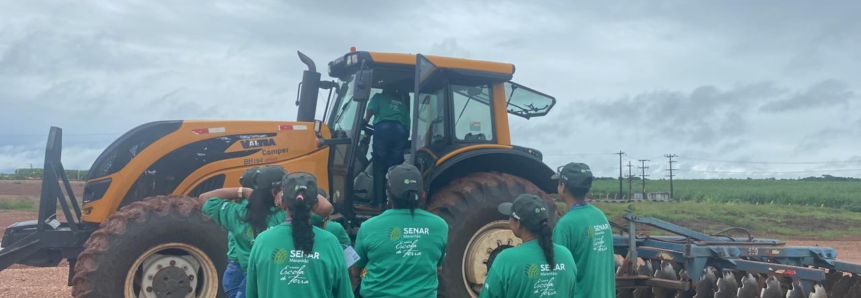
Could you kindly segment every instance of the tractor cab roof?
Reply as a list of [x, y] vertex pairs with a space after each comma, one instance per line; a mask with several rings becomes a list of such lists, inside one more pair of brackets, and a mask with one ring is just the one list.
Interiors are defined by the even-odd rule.
[[[360, 68], [364, 62], [369, 67], [381, 66], [380, 65], [398, 68], [405, 68], [414, 69], [416, 61], [416, 54], [389, 53], [357, 51], [348, 53], [334, 60], [329, 63], [329, 76], [339, 78], [345, 76]], [[447, 69], [457, 74], [473, 76], [479, 76], [497, 81], [506, 81], [511, 79], [515, 71], [514, 64], [456, 58], [428, 55], [422, 55], [441, 69]]]

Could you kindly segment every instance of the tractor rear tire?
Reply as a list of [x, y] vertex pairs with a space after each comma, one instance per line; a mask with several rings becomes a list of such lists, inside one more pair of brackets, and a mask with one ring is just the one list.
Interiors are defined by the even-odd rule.
[[[507, 228], [508, 217], [499, 213], [497, 208], [500, 203], [514, 201], [518, 195], [525, 193], [536, 194], [547, 202], [553, 202], [551, 198], [543, 191], [529, 181], [519, 177], [505, 173], [491, 172], [478, 172], [452, 181], [446, 186], [432, 194], [426, 209], [442, 217], [449, 225], [449, 233], [447, 251], [439, 281], [439, 296], [452, 298], [467, 297], [476, 297], [481, 285], [468, 282], [466, 266], [475, 266], [475, 260], [467, 260], [464, 256], [469, 255], [468, 250], [475, 246], [474, 242], [479, 232], [483, 234], [491, 229], [500, 232]], [[556, 204], [548, 203], [548, 211], [551, 215], [551, 224], [555, 223]], [[488, 261], [498, 253], [499, 247], [487, 255]], [[514, 236], [499, 236], [498, 232], [494, 239], [501, 237], [508, 239]], [[520, 243], [502, 244], [506, 247]], [[485, 262], [482, 255], [480, 262]], [[484, 270], [478, 267], [479, 272]]]
[[[144, 199], [124, 207], [101, 224], [98, 230], [91, 235], [78, 259], [73, 280], [73, 296], [77, 298], [98, 298], [137, 297], [137, 293], [148, 291], [154, 298], [161, 288], [160, 297], [167, 297], [171, 290], [194, 291], [196, 297], [205, 298], [226, 297], [221, 288], [220, 281], [227, 264], [226, 253], [226, 233], [206, 215], [202, 214], [199, 202], [194, 198], [179, 196], [158, 196]], [[153, 283], [154, 276], [156, 281], [165, 280], [158, 284]]]

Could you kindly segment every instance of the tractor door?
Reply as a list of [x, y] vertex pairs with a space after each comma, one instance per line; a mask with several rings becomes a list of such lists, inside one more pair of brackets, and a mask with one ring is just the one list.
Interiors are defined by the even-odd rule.
[[442, 70], [421, 54], [417, 54], [416, 59], [415, 90], [413, 96], [414, 102], [412, 116], [410, 163], [416, 166], [423, 174], [430, 173], [440, 155], [439, 154], [450, 142], [449, 126], [450, 110], [448, 106], [445, 77]]

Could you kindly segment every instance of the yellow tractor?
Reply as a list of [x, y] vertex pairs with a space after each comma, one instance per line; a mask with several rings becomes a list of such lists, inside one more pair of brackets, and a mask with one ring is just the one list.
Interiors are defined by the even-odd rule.
[[[297, 100], [297, 121], [161, 121], [141, 125], [118, 138], [97, 158], [88, 174], [80, 207], [60, 163], [62, 130], [53, 126], [49, 135], [38, 220], [13, 224], [4, 233], [0, 255], [0, 270], [17, 263], [35, 266], [57, 266], [64, 258], [70, 263], [69, 282], [75, 297], [224, 297], [218, 280], [226, 265], [226, 233], [201, 213], [197, 202], [192, 198], [212, 189], [238, 186], [239, 177], [246, 167], [277, 164], [292, 172], [308, 172], [317, 176], [320, 186], [328, 190], [337, 213], [333, 216], [354, 235], [364, 221], [383, 210], [355, 208], [358, 204], [370, 202], [373, 195], [373, 172], [367, 137], [373, 128], [364, 123], [367, 102], [386, 85], [409, 93], [411, 114], [410, 143], [405, 159], [423, 172], [428, 199], [424, 208], [443, 217], [450, 224], [449, 245], [440, 280], [441, 297], [476, 297], [486, 277], [488, 264], [500, 250], [518, 244], [496, 208], [499, 203], [512, 200], [521, 193], [535, 193], [550, 201], [547, 192], [555, 192], [551, 169], [543, 163], [540, 151], [511, 144], [508, 115], [529, 119], [546, 115], [556, 103], [554, 98], [511, 81], [516, 68], [511, 64], [422, 55], [351, 51], [328, 64], [329, 81], [322, 80], [313, 61], [300, 52], [299, 57], [306, 65]], [[329, 93], [322, 119], [315, 119], [318, 98], [321, 88]]]

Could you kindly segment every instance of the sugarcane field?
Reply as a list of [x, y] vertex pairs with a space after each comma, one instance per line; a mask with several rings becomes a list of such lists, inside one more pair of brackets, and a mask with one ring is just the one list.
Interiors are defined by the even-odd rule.
[[793, 1], [659, 1], [604, 3], [585, 1], [407, 1], [317, 2], [212, 0], [202, 1], [74, 1], [0, 1], [0, 163], [0, 297], [148, 298], [401, 297], [494, 298], [861, 298], [861, 82], [856, 71], [861, 68], [861, 3]]

